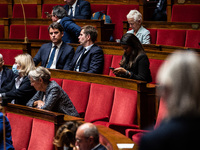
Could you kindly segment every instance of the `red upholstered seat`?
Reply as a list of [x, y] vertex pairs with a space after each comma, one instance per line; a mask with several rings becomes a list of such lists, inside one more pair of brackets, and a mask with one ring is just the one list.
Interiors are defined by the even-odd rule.
[[134, 9], [139, 10], [139, 5], [117, 5], [111, 4], [107, 6], [107, 16], [108, 14], [111, 18], [113, 24], [114, 22], [115, 26], [115, 29], [113, 35], [115, 40], [116, 39], [121, 39], [121, 38], [123, 34], [123, 21], [127, 20], [127, 18], [126, 17], [129, 12], [129, 11]]
[[114, 101], [109, 122], [106, 126], [124, 134], [125, 134], [125, 129], [130, 128], [138, 128], [137, 124], [136, 126], [137, 107], [137, 91], [127, 89], [116, 87], [115, 88]]
[[41, 25], [39, 29], [39, 39], [42, 40], [50, 40], [50, 38], [48, 28], [50, 26], [46, 25]]
[[[25, 29], [24, 25], [10, 25], [10, 33], [9, 38], [12, 39], [24, 39], [25, 33]], [[28, 40], [29, 39], [38, 39], [39, 37], [39, 25], [27, 25], [26, 27], [27, 33]]]
[[[25, 17], [28, 18], [37, 18], [37, 4], [23, 4], [25, 13]], [[13, 18], [24, 18], [21, 4], [14, 4], [13, 9]]]
[[[59, 4], [43, 4], [42, 7], [42, 18], [46, 18], [46, 16], [45, 12], [48, 12], [50, 15], [52, 11], [52, 8], [57, 5]], [[59, 5], [63, 6], [66, 4], [60, 4]]]
[[[120, 55], [113, 55], [112, 64], [111, 62], [111, 67], [116, 68], [121, 66], [119, 64], [122, 58], [122, 56]], [[111, 76], [115, 76], [112, 71], [111, 69], [109, 75]]]
[[185, 46], [186, 30], [182, 30], [168, 29], [157, 29], [157, 39], [156, 44], [163, 45], [175, 46], [179, 46], [183, 47]]
[[114, 94], [114, 87], [112, 86], [97, 84], [91, 83], [90, 93], [89, 98], [88, 105], [86, 110], [85, 119], [86, 122], [105, 121], [107, 121], [108, 122], [110, 115], [112, 107]]
[[0, 38], [4, 38], [4, 25], [0, 25]]
[[84, 117], [88, 101], [89, 97], [90, 89], [90, 83], [88, 82], [77, 81], [71, 80], [63, 79], [63, 83], [62, 87], [65, 92], [67, 93], [70, 99], [74, 105], [81, 117]]
[[[12, 39], [24, 39], [25, 33], [25, 26], [23, 25], [11, 25], [10, 28], [10, 33], [9, 38]], [[27, 35], [28, 39], [38, 39], [39, 37], [39, 25], [27, 25]]]
[[107, 13], [107, 5], [105, 4], [91, 4], [91, 10], [92, 14], [96, 12], [99, 12], [100, 11], [104, 13]]
[[172, 13], [171, 20], [173, 22], [200, 22], [200, 5], [194, 4], [196, 5], [173, 5], [172, 9]]
[[53, 78], [49, 79], [52, 81], [52, 80], [57, 82], [57, 84], [61, 87], [62, 87], [63, 81], [63, 79], [57, 78]]
[[200, 31], [198, 30], [187, 30], [186, 33], [186, 38], [185, 47], [193, 48], [197, 48], [200, 49]]
[[109, 75], [110, 69], [109, 68], [111, 65], [112, 60], [113, 56], [113, 55], [104, 54], [104, 65], [103, 74], [105, 75]]
[[151, 44], [156, 44], [157, 34], [157, 29], [148, 29], [150, 32]]
[[23, 53], [23, 50], [9, 49], [0, 49], [0, 53], [3, 55], [4, 59], [4, 64], [7, 65], [13, 65], [15, 62], [14, 56], [15, 57], [18, 55]]
[[[139, 144], [141, 138], [145, 132], [149, 132], [148, 130], [132, 129], [126, 129], [125, 134], [126, 132], [126, 136], [130, 138], [137, 144]], [[158, 127], [163, 119], [166, 117], [167, 113], [166, 105], [164, 101], [163, 100], [162, 98], [160, 101], [158, 114], [157, 116], [156, 123], [154, 127], [154, 129]]]
[[10, 123], [12, 131], [11, 129], [11, 131], [13, 143], [15, 150], [20, 150], [24, 148], [27, 149], [28, 147], [31, 134], [32, 124], [33, 118], [32, 118], [25, 116], [11, 113], [7, 113], [7, 117]]
[[0, 14], [0, 18], [8, 18], [8, 4], [0, 4], [0, 8], [1, 12]]
[[165, 60], [153, 59], [149, 59], [150, 65], [150, 69], [152, 78], [152, 82], [150, 83], [155, 84], [156, 82], [156, 76], [159, 69], [159, 68], [164, 61]]
[[49, 122], [47, 121], [34, 118], [33, 121], [32, 130], [29, 145], [28, 150], [54, 150], [53, 142], [55, 130], [54, 129], [54, 124], [53, 122]]

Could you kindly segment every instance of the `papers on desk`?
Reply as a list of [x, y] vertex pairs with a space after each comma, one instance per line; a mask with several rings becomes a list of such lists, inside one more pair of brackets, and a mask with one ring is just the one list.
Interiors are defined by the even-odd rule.
[[134, 147], [134, 144], [126, 143], [122, 143], [124, 144], [121, 143], [116, 145], [118, 146], [117, 147], [120, 149], [127, 149], [125, 148], [129, 149]]

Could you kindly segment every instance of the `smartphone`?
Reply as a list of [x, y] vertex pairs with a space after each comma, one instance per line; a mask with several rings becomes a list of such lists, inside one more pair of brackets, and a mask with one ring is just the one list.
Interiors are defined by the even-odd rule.
[[52, 15], [48, 13], [50, 12], [43, 12], [46, 14], [47, 18], [50, 18], [51, 16]]
[[114, 70], [116, 68], [110, 67], [109, 68], [109, 69]]

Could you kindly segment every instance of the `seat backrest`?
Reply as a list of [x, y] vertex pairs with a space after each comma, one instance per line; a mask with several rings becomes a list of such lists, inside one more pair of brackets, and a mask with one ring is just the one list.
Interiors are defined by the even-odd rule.
[[105, 75], [109, 75], [110, 70], [109, 67], [111, 67], [111, 64], [113, 56], [114, 55], [104, 54], [104, 65], [103, 74]]
[[33, 118], [21, 115], [11, 113], [7, 113], [7, 117], [10, 123], [12, 131], [11, 129], [11, 131], [12, 139], [15, 150], [20, 150], [24, 148], [27, 149], [29, 144], [29, 140], [30, 140], [32, 126]]
[[136, 123], [137, 109], [137, 91], [127, 89], [116, 87], [115, 88], [114, 100], [113, 105], [109, 122], [112, 123], [129, 124], [133, 125], [132, 124]]
[[46, 25], [41, 25], [39, 29], [39, 40], [50, 40], [50, 38], [48, 28], [50, 26]]
[[63, 89], [68, 95], [73, 104], [80, 115], [82, 118], [85, 114], [85, 113], [88, 102], [90, 90], [90, 87], [91, 83], [87, 82], [71, 80], [63, 79], [63, 83], [62, 87]]
[[[52, 10], [53, 7], [59, 4], [43, 4], [42, 7], [42, 18], [46, 18], [47, 17], [45, 13], [45, 12], [49, 12], [47, 13], [51, 14]], [[59, 5], [63, 6], [66, 4], [60, 4]]]
[[91, 10], [92, 14], [96, 12], [104, 12], [106, 15], [107, 11], [107, 5], [105, 4], [91, 4], [90, 7], [91, 5]]
[[[28, 18], [37, 18], [37, 4], [23, 4], [24, 9], [25, 13], [25, 17]], [[13, 9], [13, 18], [24, 18], [21, 4], [14, 4]]]
[[4, 38], [4, 25], [0, 25], [0, 37], [1, 39]]
[[121, 39], [121, 38], [123, 34], [123, 21], [127, 20], [127, 18], [126, 17], [130, 10], [135, 10], [133, 9], [139, 10], [139, 5], [118, 5], [108, 4], [107, 7], [107, 16], [108, 14], [111, 18], [113, 24], [114, 22], [115, 26], [115, 27], [113, 35], [114, 39]]
[[114, 87], [112, 86], [98, 84], [92, 83], [91, 84], [89, 99], [86, 111], [85, 117], [85, 121], [87, 122], [91, 122], [100, 120], [103, 118], [107, 118], [107, 120], [109, 119], [112, 107], [114, 95]]
[[8, 4], [0, 4], [0, 8], [1, 12], [0, 14], [0, 18], [8, 18]]
[[150, 83], [155, 84], [156, 82], [156, 76], [159, 69], [161, 65], [164, 61], [165, 60], [153, 59], [149, 59], [150, 65], [150, 69], [152, 78], [152, 82]]
[[[25, 26], [23, 25], [10, 25], [10, 33], [9, 38], [12, 39], [24, 39], [25, 35]], [[27, 35], [28, 39], [38, 39], [39, 37], [39, 25], [28, 25], [26, 26], [27, 30]]]
[[59, 86], [62, 87], [63, 81], [63, 79], [57, 78], [53, 78], [49, 79], [52, 81], [56, 81]]
[[[119, 64], [122, 58], [122, 56], [120, 55], [113, 55], [112, 64], [111, 62], [111, 67], [116, 68], [120, 67], [120, 65]], [[111, 76], [115, 76], [112, 71], [111, 69], [109, 75]]]
[[23, 53], [23, 50], [9, 49], [0, 49], [0, 53], [3, 55], [4, 59], [4, 64], [7, 65], [13, 65], [15, 63], [15, 59], [14, 58], [18, 55]]
[[183, 47], [185, 46], [186, 30], [182, 30], [168, 29], [157, 29], [157, 39], [156, 44], [162, 45], [175, 46], [179, 46]]
[[156, 44], [157, 34], [157, 29], [148, 29], [150, 32], [151, 44]]
[[177, 4], [173, 5], [172, 9], [172, 13], [171, 20], [173, 22], [200, 22], [200, 6], [199, 4], [191, 5], [175, 5]]
[[159, 104], [158, 115], [157, 114], [156, 125], [155, 123], [154, 129], [158, 127], [162, 121], [166, 116], [167, 114], [167, 110], [165, 102], [161, 97]]
[[197, 48], [200, 49], [200, 30], [187, 30], [186, 33], [186, 38], [185, 47], [193, 48]]
[[33, 121], [32, 129], [31, 134], [30, 140], [28, 148], [28, 150], [54, 150], [53, 139], [54, 141], [55, 130], [54, 123], [52, 122], [47, 121], [34, 118]]

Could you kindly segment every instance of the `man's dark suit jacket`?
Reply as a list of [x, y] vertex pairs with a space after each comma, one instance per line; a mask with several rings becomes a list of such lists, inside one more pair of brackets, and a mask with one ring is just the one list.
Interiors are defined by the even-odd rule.
[[200, 116], [189, 115], [186, 117], [182, 117], [174, 118], [169, 121], [164, 123], [164, 122], [156, 129], [154, 131], [150, 132], [143, 136], [140, 143], [139, 150], [183, 150], [194, 149], [198, 149], [199, 145], [200, 125]]
[[[101, 74], [103, 72], [104, 60], [104, 55], [102, 49], [98, 46], [94, 44], [90, 49], [90, 50], [86, 52], [83, 56], [83, 59], [81, 64], [80, 65], [79, 71], [81, 72], [94, 73]], [[77, 60], [82, 52], [84, 47], [83, 46], [79, 46], [76, 50], [76, 51], [73, 58], [72, 63], [71, 70], [73, 70], [75, 66]]]
[[[74, 54], [74, 48], [71, 46], [63, 42], [60, 48], [57, 58], [56, 69], [58, 69], [69, 70], [70, 68], [70, 64]], [[36, 67], [41, 61], [41, 66], [46, 67], [46, 66], [48, 62], [49, 55], [52, 47], [52, 43], [50, 42], [51, 43], [43, 44], [41, 47], [38, 52], [33, 59], [33, 62], [34, 60]]]
[[32, 85], [31, 87], [30, 81], [28, 77], [29, 76], [25, 76], [23, 79], [23, 80], [18, 89], [16, 89], [15, 84], [15, 78], [19, 76], [17, 75], [15, 75], [8, 85], [1, 89], [0, 88], [0, 93], [3, 95], [1, 96], [7, 100], [7, 102], [11, 102], [14, 98], [15, 100], [15, 104], [17, 104], [26, 105], [26, 104], [29, 100], [30, 99], [31, 99], [36, 92], [35, 88]]
[[[91, 17], [91, 10], [90, 3], [88, 1], [82, 0], [78, 0], [76, 6], [75, 10], [75, 14], [73, 18], [71, 19], [90, 19]], [[63, 6], [68, 13], [69, 10], [69, 5], [65, 5]]]
[[99, 146], [94, 149], [95, 150], [108, 150], [105, 148], [106, 147], [100, 144]]
[[1, 78], [1, 84], [0, 82], [1, 86], [0, 87], [2, 88], [6, 86], [10, 83], [14, 76], [14, 74], [12, 70], [7, 68], [8, 67], [3, 66], [3, 70]]

